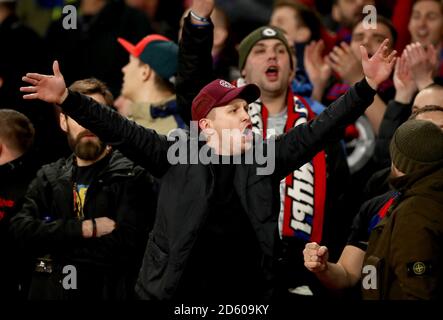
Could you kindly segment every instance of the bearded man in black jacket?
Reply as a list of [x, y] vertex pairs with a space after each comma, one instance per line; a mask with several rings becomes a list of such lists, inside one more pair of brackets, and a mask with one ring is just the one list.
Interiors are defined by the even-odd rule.
[[[21, 207], [11, 221], [10, 229], [17, 242], [36, 259], [29, 295], [29, 299], [128, 299], [133, 297], [135, 282], [155, 212], [156, 199], [153, 189], [153, 179], [143, 168], [139, 167], [100, 140], [95, 134], [79, 125], [75, 120], [62, 113], [60, 117], [60, 125], [67, 134], [69, 144], [74, 153], [67, 159], [61, 159], [54, 163], [43, 166], [30, 186]], [[83, 93], [100, 103], [112, 105], [112, 95], [102, 82], [94, 79], [76, 81], [70, 88], [73, 92]]]

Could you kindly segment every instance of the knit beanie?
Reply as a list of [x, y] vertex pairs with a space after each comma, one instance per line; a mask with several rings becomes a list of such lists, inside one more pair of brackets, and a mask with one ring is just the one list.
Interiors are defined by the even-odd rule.
[[443, 132], [440, 128], [430, 121], [416, 120], [409, 120], [400, 126], [396, 131], [392, 139], [390, 146], [390, 152], [392, 161], [396, 168], [405, 174], [413, 173], [422, 169], [436, 165], [443, 162]]
[[283, 31], [279, 28], [272, 26], [264, 26], [255, 30], [243, 39], [239, 46], [239, 71], [243, 70], [246, 60], [252, 48], [257, 42], [261, 40], [272, 39], [277, 39], [281, 41], [285, 46], [287, 50], [290, 57], [291, 68], [295, 67], [294, 66], [293, 57], [293, 51], [289, 45]]

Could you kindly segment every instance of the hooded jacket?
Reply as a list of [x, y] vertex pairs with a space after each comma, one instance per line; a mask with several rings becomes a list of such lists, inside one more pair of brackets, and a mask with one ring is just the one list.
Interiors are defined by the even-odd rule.
[[392, 184], [402, 195], [386, 218], [376, 226], [371, 234], [363, 266], [369, 269], [375, 267], [377, 281], [369, 288], [362, 288], [363, 299], [387, 299], [391, 300], [408, 299], [443, 299], [443, 173], [443, 169], [441, 164], [437, 167], [429, 168], [393, 180]]

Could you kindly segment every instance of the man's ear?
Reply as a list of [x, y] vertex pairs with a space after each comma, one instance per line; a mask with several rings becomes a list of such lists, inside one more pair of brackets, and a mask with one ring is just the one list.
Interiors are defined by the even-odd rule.
[[67, 117], [65, 114], [61, 113], [60, 112], [59, 118], [60, 122], [60, 126], [61, 128], [64, 132], [68, 132]]
[[207, 138], [209, 138], [215, 134], [216, 132], [212, 125], [212, 121], [210, 119], [204, 118], [199, 120], [199, 127], [203, 133]]
[[153, 71], [149, 65], [148, 64], [144, 64], [141, 68], [142, 76], [142, 80], [145, 81], [149, 80], [152, 76], [153, 75]]
[[203, 131], [204, 131], [211, 128], [211, 120], [210, 120], [206, 118], [203, 118], [198, 121], [199, 128]]

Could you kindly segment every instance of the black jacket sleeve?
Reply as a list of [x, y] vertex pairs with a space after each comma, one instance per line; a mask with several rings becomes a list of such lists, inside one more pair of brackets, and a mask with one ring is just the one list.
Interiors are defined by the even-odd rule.
[[[79, 262], [85, 262], [89, 264], [114, 266], [120, 263], [127, 263], [137, 257], [142, 257], [149, 232], [152, 227], [155, 216], [156, 198], [153, 188], [153, 179], [146, 171], [139, 168], [133, 177], [119, 183], [119, 191], [115, 193], [117, 206], [113, 208], [114, 212], [105, 212], [96, 205], [98, 212], [94, 212], [97, 217], [108, 215], [116, 222], [116, 227], [112, 233], [99, 238], [82, 238], [82, 221], [69, 217], [69, 213], [58, 207], [54, 199], [53, 186], [41, 175], [31, 184], [23, 205], [19, 211], [11, 220], [10, 230], [14, 238], [24, 250], [34, 256], [51, 253], [69, 260]], [[53, 216], [56, 209], [60, 218], [50, 222], [45, 221], [45, 215]], [[143, 196], [139, 193], [143, 191]]]
[[276, 174], [278, 178], [282, 179], [308, 161], [313, 157], [328, 144], [339, 140], [343, 134], [345, 127], [357, 120], [357, 118], [363, 114], [366, 109], [373, 101], [376, 91], [371, 88], [365, 79], [364, 79], [349, 89], [346, 93], [334, 102], [312, 121], [298, 126], [292, 129], [287, 133], [278, 137], [275, 144]]
[[[125, 118], [116, 112], [86, 96], [78, 93], [69, 91], [69, 95], [61, 106], [64, 112], [75, 120], [84, 127], [90, 130], [95, 134], [103, 141], [121, 150], [125, 155], [125, 151], [131, 150], [138, 156], [134, 160], [147, 169], [155, 176], [160, 177], [166, 172], [169, 167], [169, 163], [167, 160], [168, 147], [174, 142], [167, 140], [167, 136], [159, 135], [153, 130], [145, 128]], [[126, 155], [131, 157], [131, 153]]]
[[178, 64], [176, 86], [177, 102], [182, 117], [187, 124], [191, 119], [191, 109], [192, 101], [202, 88], [213, 79], [212, 64], [212, 55], [211, 55], [213, 40], [213, 25], [199, 26], [193, 25], [189, 16], [185, 18], [179, 49]]
[[38, 254], [43, 253], [47, 253], [47, 249], [54, 250], [61, 248], [82, 238], [82, 222], [74, 218], [66, 219], [59, 219], [49, 222], [45, 221], [42, 217], [51, 216], [52, 204], [52, 188], [41, 169], [36, 177], [30, 185], [21, 205], [16, 214], [11, 220], [10, 225], [10, 233], [20, 246]]
[[390, 166], [390, 155], [389, 148], [390, 142], [393, 136], [396, 129], [404, 122], [408, 119], [411, 114], [411, 106], [407, 104], [403, 104], [395, 101], [396, 100], [391, 100], [388, 104], [387, 109], [385, 113], [379, 130], [379, 134], [376, 140], [376, 143], [374, 156], [374, 160], [379, 167], [382, 168]]
[[68, 257], [75, 261], [87, 261], [94, 264], [101, 265], [111, 265], [126, 264], [136, 257], [142, 257], [148, 237], [149, 232], [152, 228], [153, 222], [155, 217], [156, 197], [152, 189], [153, 184], [152, 177], [143, 170], [138, 170], [134, 177], [120, 184], [120, 191], [116, 194], [118, 206], [114, 209], [116, 228], [109, 234], [99, 238], [92, 238], [84, 239], [70, 250], [65, 252]]

